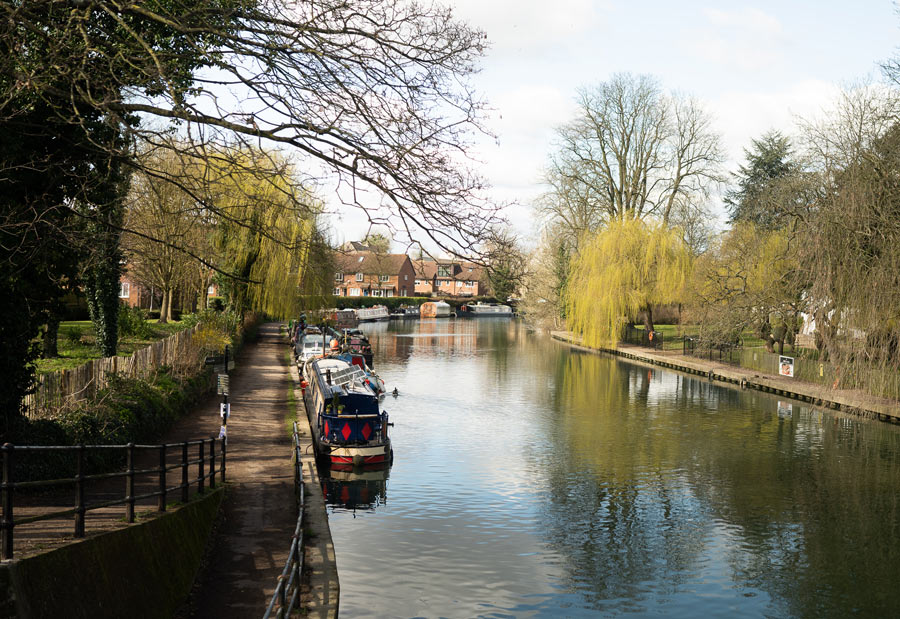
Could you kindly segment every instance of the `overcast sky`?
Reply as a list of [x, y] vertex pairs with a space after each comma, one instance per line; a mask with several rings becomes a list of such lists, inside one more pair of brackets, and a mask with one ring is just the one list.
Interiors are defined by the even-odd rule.
[[[495, 199], [519, 203], [506, 214], [522, 237], [534, 236], [530, 204], [541, 190], [540, 174], [551, 148], [555, 127], [573, 117], [576, 88], [600, 83], [618, 72], [653, 74], [665, 89], [697, 97], [714, 118], [734, 169], [750, 140], [773, 128], [791, 133], [794, 116], [810, 117], [829, 105], [835, 88], [867, 77], [880, 78], [878, 64], [892, 55], [900, 42], [900, 23], [895, 2], [888, 0], [791, 0], [746, 2], [618, 0], [451, 0], [458, 18], [484, 30], [491, 44], [474, 84], [495, 110], [489, 122], [499, 141], [484, 141], [476, 155], [485, 164], [479, 168], [492, 184]], [[351, 239], [366, 229], [356, 230], [356, 213], [334, 223]]]

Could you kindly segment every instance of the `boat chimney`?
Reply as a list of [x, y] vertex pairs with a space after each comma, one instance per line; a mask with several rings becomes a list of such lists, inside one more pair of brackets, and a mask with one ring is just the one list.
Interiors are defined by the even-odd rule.
[[332, 384], [331, 375], [331, 371], [332, 370], [328, 369], [326, 371], [326, 382], [329, 386], [330, 385]]

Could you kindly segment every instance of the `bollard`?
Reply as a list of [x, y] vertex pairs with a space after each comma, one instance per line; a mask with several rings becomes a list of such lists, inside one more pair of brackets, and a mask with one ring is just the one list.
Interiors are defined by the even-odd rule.
[[3, 559], [13, 559], [13, 529], [14, 525], [13, 512], [13, 492], [14, 476], [13, 461], [14, 445], [7, 443], [2, 446], [3, 459], [2, 464], [2, 484], [0, 488], [2, 495], [3, 518], [0, 522], [0, 528], [2, 528], [2, 553]]

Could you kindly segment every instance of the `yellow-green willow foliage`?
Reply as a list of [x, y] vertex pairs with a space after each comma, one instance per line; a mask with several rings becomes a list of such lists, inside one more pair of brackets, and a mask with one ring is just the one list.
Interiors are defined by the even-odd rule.
[[589, 346], [606, 346], [615, 344], [627, 320], [652, 305], [672, 303], [680, 300], [691, 266], [690, 255], [677, 231], [654, 222], [631, 218], [613, 221], [595, 236], [586, 240], [577, 256], [573, 257], [565, 299], [568, 329], [584, 337], [584, 343]]
[[215, 195], [212, 201], [216, 204], [220, 246], [230, 269], [238, 279], [233, 287], [231, 303], [239, 310], [252, 309], [285, 319], [299, 313], [299, 295], [309, 267], [310, 247], [319, 237], [315, 221], [321, 210], [321, 203], [295, 180], [290, 164], [274, 154], [253, 150], [244, 150], [237, 155], [230, 152], [227, 166], [211, 168], [208, 172]]

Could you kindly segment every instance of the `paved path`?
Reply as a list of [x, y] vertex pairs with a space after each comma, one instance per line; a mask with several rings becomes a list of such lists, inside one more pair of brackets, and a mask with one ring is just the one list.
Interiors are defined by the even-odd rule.
[[[290, 439], [286, 422], [288, 388], [292, 383], [284, 357], [287, 349], [277, 323], [267, 323], [260, 328], [258, 343], [246, 347], [231, 378], [231, 417], [228, 423], [227, 493], [209, 562], [200, 577], [189, 604], [192, 617], [262, 617], [286, 561], [297, 516], [294, 497]], [[175, 430], [183, 436], [209, 429], [210, 424], [218, 425], [218, 406], [213, 402], [208, 411], [185, 420]]]
[[[298, 405], [307, 505], [305, 512], [305, 570], [302, 602], [307, 616], [336, 617], [339, 589], [330, 532], [298, 382], [296, 367], [287, 361], [289, 348], [277, 322], [260, 326], [258, 342], [245, 345], [230, 379], [232, 414], [228, 424], [227, 491], [217, 529], [212, 536], [209, 560], [198, 577], [190, 597], [177, 616], [202, 618], [263, 617], [287, 558], [297, 518], [294, 490], [288, 402], [289, 389], [293, 390]], [[17, 526], [16, 551], [18, 558], [72, 542], [72, 518]], [[220, 427], [219, 396], [212, 396], [175, 424], [163, 440], [167, 443], [216, 435]], [[88, 536], [123, 526], [124, 506], [90, 511], [85, 525]], [[57, 496], [51, 495], [30, 498], [31, 507], [21, 506], [19, 516], [72, 507], [70, 491]], [[121, 479], [97, 487], [87, 499], [116, 498], [122, 495]], [[155, 515], [155, 498], [141, 503], [137, 509]]]

